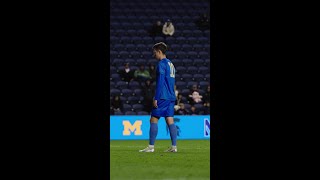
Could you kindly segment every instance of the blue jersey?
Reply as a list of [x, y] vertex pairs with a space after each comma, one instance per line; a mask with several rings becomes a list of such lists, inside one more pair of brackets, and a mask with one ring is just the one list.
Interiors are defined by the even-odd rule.
[[156, 69], [157, 76], [156, 87], [155, 100], [159, 100], [161, 99], [175, 101], [176, 99], [174, 88], [175, 82], [175, 70], [174, 66], [170, 60], [166, 58], [160, 60]]

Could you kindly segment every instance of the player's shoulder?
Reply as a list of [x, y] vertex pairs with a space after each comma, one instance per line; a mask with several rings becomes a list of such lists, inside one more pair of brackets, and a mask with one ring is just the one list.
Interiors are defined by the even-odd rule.
[[165, 59], [159, 62], [159, 66], [166, 67], [167, 64], [171, 62], [169, 59]]
[[171, 62], [171, 60], [167, 58], [166, 58], [164, 62], [165, 63]]
[[167, 63], [167, 59], [164, 59], [160, 61], [159, 64], [162, 65]]

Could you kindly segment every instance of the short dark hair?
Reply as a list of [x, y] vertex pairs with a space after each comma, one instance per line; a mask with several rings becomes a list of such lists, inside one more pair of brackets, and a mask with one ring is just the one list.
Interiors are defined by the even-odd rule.
[[153, 49], [162, 51], [163, 54], [165, 54], [167, 50], [167, 45], [165, 43], [161, 42], [157, 43], [153, 46], [152, 50]]

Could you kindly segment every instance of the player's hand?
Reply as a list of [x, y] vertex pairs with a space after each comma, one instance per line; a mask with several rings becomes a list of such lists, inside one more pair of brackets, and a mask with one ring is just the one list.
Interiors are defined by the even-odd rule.
[[157, 100], [154, 100], [153, 102], [153, 106], [156, 108], [158, 108], [157, 104]]

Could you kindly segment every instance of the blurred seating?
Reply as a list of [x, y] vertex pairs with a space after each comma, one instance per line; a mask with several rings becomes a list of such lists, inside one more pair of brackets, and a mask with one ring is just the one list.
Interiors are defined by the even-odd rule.
[[[144, 64], [147, 70], [149, 64], [157, 65], [159, 61], [152, 57], [152, 46], [157, 42], [164, 41], [168, 46], [167, 57], [172, 61], [176, 69], [176, 85], [185, 100], [189, 94], [193, 83], [199, 86], [199, 93], [203, 95], [207, 87], [210, 83], [210, 30], [200, 30], [194, 22], [205, 12], [209, 12], [209, 4], [207, 0], [191, 1], [178, 1], [164, 0], [160, 2], [137, 0], [133, 2], [129, 0], [112, 0], [111, 4], [112, 6], [110, 20], [110, 98], [116, 95], [120, 95], [120, 99], [123, 103], [123, 112], [115, 112], [115, 115], [149, 115], [150, 113], [144, 111], [143, 100], [143, 92], [141, 88], [145, 85], [136, 81], [126, 82], [122, 81], [118, 73], [120, 69], [124, 69], [124, 63], [129, 63], [132, 71], [138, 69], [140, 64]], [[163, 22], [170, 18], [175, 27], [175, 32], [173, 36], [166, 37], [162, 36], [153, 37], [149, 36], [149, 29], [155, 21], [160, 20]], [[194, 104], [198, 111], [203, 110], [203, 104]], [[186, 102], [185, 107], [189, 111], [191, 107]], [[154, 81], [151, 86], [156, 86]]]

